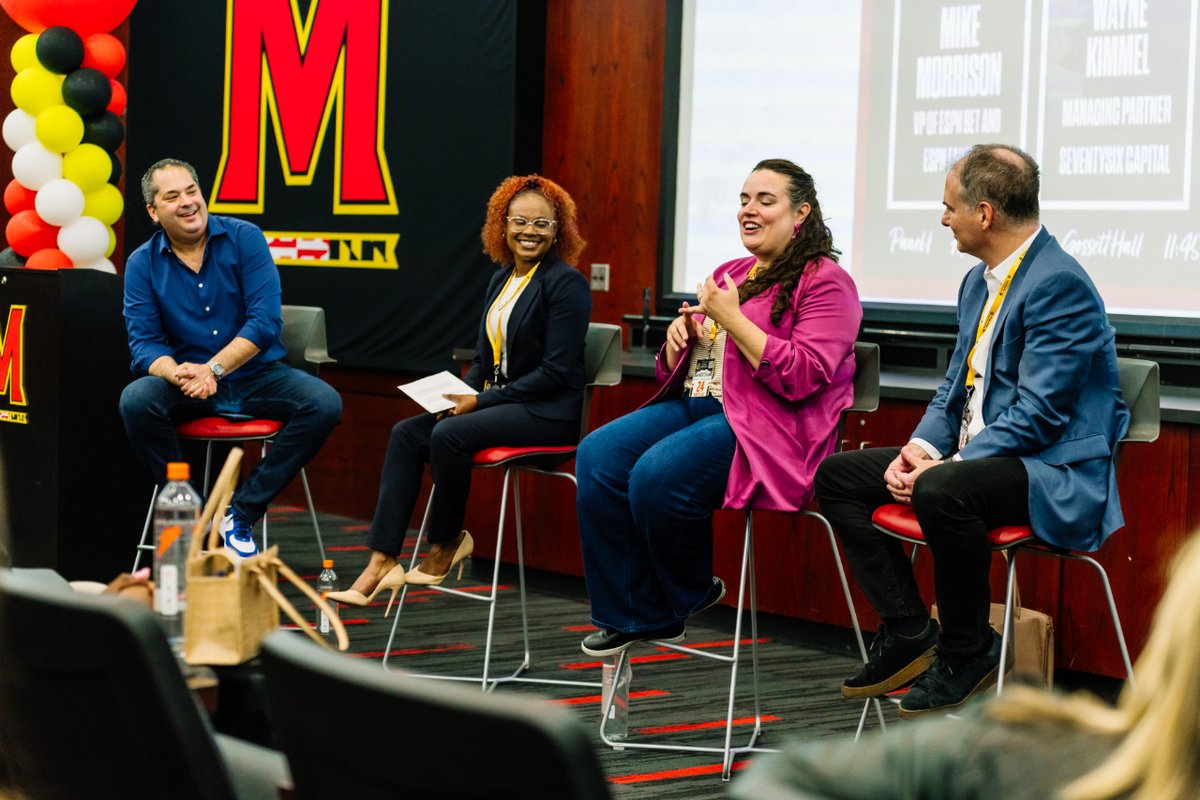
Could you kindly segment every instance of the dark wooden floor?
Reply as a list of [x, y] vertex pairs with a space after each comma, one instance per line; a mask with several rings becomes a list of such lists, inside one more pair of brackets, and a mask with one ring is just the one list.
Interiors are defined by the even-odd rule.
[[[863, 706], [840, 698], [838, 684], [857, 669], [846, 634], [814, 628], [798, 621], [764, 615], [760, 617], [760, 672], [764, 746], [776, 746], [787, 737], [852, 736]], [[634, 647], [628, 740], [706, 745], [722, 743], [729, 677], [728, 665], [647, 646]], [[596, 687], [507, 684], [496, 691], [544, 697], [568, 706], [589, 729], [599, 728], [601, 662], [582, 654], [578, 643], [591, 628], [582, 580], [530, 571], [528, 578], [533, 660], [528, 677], [594, 682]], [[487, 605], [427, 590], [409, 591], [390, 653], [389, 666], [397, 669], [462, 675], [481, 674]], [[615, 798], [697, 798], [721, 796], [727, 786], [720, 778], [721, 755], [609, 749], [596, 732], [596, 751]], [[282, 558], [307, 580], [314, 583], [320, 559], [307, 509], [276, 507], [269, 518], [270, 542], [280, 545]], [[327, 557], [334, 559], [341, 589], [349, 586], [367, 561], [366, 522], [319, 514]], [[519, 602], [515, 568], [502, 564], [492, 675], [509, 674], [521, 661]], [[354, 656], [380, 664], [393, 620], [383, 618], [386, 601], [381, 597], [370, 608], [342, 608]], [[734, 609], [717, 606], [688, 626], [686, 643], [728, 652], [734, 628]], [[470, 592], [486, 589], [494, 564], [480, 555], [470, 561], [461, 583], [446, 584]], [[743, 664], [735, 717], [753, 717], [749, 658]], [[744, 742], [752, 724], [739, 723], [737, 742]], [[889, 723], [897, 719], [894, 708], [884, 708]]]

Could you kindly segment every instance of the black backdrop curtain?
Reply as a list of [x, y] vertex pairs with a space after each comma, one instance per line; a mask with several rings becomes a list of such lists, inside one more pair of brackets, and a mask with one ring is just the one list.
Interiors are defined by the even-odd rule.
[[[530, 93], [541, 96], [542, 74], [522, 68], [518, 93], [518, 0], [299, 0], [294, 16], [292, 0], [204, 0], [198, 3], [141, 2], [131, 14], [127, 154], [127, 253], [153, 233], [138, 188], [143, 171], [160, 157], [177, 157], [195, 164], [213, 213], [231, 213], [267, 230], [282, 276], [284, 303], [323, 306], [327, 312], [331, 353], [344, 365], [415, 372], [452, 368], [451, 348], [472, 344], [492, 263], [482, 254], [479, 234], [489, 193], [514, 169], [518, 102], [526, 109]], [[371, 195], [370, 165], [386, 163], [383, 196]], [[381, 127], [379, 159], [363, 143], [363, 131]], [[381, 85], [382, 125], [373, 120], [372, 80]], [[261, 129], [260, 160], [254, 156]]]

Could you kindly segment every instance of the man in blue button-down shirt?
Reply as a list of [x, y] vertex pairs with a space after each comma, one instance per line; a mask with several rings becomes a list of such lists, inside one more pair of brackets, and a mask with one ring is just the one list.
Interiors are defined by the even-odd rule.
[[245, 556], [257, 551], [250, 531], [273, 497], [286, 486], [319, 449], [341, 417], [341, 397], [323, 381], [287, 365], [282, 338], [280, 277], [259, 227], [230, 217], [209, 216], [195, 169], [184, 161], [165, 159], [154, 164], [142, 178], [142, 191], [150, 216], [162, 229], [129, 256], [126, 264], [124, 310], [135, 379], [123, 392], [119, 409], [131, 442], [160, 485], [165, 481], [166, 463], [183, 460], [174, 425], [182, 421], [219, 414], [237, 414], [286, 422], [266, 456], [235, 493], [224, 525], [227, 544]]

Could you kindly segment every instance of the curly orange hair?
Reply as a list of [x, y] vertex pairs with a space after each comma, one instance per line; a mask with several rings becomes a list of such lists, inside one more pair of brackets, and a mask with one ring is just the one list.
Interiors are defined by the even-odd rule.
[[515, 259], [507, 243], [506, 234], [506, 218], [510, 204], [517, 195], [530, 191], [538, 193], [546, 199], [553, 208], [558, 222], [554, 246], [560, 258], [571, 264], [575, 264], [576, 260], [586, 245], [578, 229], [575, 203], [569, 194], [555, 182], [536, 174], [513, 176], [506, 179], [498, 186], [489, 201], [481, 234], [484, 252], [496, 263], [504, 265], [513, 264]]

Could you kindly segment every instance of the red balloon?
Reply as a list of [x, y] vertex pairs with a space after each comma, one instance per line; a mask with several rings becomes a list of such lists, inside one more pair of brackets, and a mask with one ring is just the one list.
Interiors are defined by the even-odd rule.
[[83, 37], [96, 33], [108, 32], [125, 20], [135, 5], [136, 0], [0, 0], [0, 5], [16, 23], [26, 30], [37, 33], [49, 27], [66, 26]]
[[9, 183], [4, 192], [4, 204], [10, 215], [14, 215], [22, 211], [34, 209], [36, 192], [25, 187], [14, 179]]
[[20, 255], [28, 257], [40, 250], [48, 248], [56, 248], [59, 228], [48, 224], [37, 215], [36, 210], [28, 209], [14, 214], [7, 224], [5, 233], [8, 244]]
[[121, 83], [114, 79], [110, 79], [112, 90], [112, 97], [106, 109], [117, 115], [121, 115], [124, 111], [126, 107], [127, 98], [125, 90]]
[[98, 33], [88, 37], [84, 41], [85, 54], [82, 66], [96, 69], [109, 78], [115, 78], [125, 66], [126, 60], [126, 51], [119, 40], [107, 33]]
[[70, 268], [75, 265], [66, 254], [56, 248], [51, 247], [39, 250], [29, 257], [25, 265], [26, 269], [37, 269], [50, 270]]

